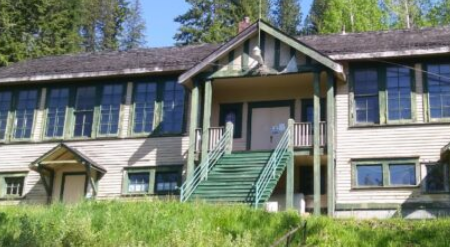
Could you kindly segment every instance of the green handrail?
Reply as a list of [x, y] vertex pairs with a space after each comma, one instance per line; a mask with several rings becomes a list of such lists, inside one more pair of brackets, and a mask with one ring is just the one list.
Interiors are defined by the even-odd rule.
[[233, 128], [226, 128], [225, 132], [221, 138], [215, 146], [206, 156], [205, 160], [201, 162], [201, 163], [194, 171], [194, 175], [190, 179], [185, 181], [185, 182], [180, 188], [180, 201], [184, 202], [188, 200], [200, 183], [202, 181], [206, 179], [209, 173], [214, 166], [217, 162], [224, 154], [230, 147], [230, 143], [232, 139]]
[[279, 142], [277, 146], [271, 155], [267, 164], [264, 168], [260, 176], [254, 186], [255, 194], [254, 207], [258, 207], [259, 202], [268, 186], [269, 182], [275, 177], [277, 173], [277, 169], [278, 169], [280, 165], [287, 165], [281, 161], [289, 151], [291, 134], [291, 128], [287, 128]]

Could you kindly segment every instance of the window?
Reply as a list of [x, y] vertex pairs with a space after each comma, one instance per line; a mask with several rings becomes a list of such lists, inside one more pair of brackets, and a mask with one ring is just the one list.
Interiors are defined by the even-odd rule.
[[354, 87], [355, 117], [355, 123], [379, 123], [379, 110], [378, 87], [378, 77], [377, 70], [373, 69], [359, 69], [354, 71]]
[[77, 88], [75, 104], [74, 109], [74, 128], [73, 137], [91, 137], [92, 131], [94, 111], [96, 95], [96, 88], [93, 86], [89, 86], [85, 87], [81, 87]]
[[55, 89], [50, 89], [48, 94], [47, 113], [46, 126], [45, 133], [45, 137], [50, 138], [59, 138], [63, 137], [64, 133], [64, 129], [65, 119], [67, 108], [69, 101], [69, 88], [53, 88]]
[[387, 78], [386, 82], [387, 86], [388, 112], [388, 120], [396, 120], [411, 119], [411, 92], [412, 90], [410, 74], [410, 69], [401, 67], [387, 67]]
[[123, 85], [119, 84], [115, 84], [113, 85], [104, 85], [103, 89], [100, 106], [100, 118], [99, 135], [117, 135], [118, 133], [119, 120], [120, 110], [120, 106], [122, 102], [123, 89]]
[[353, 166], [354, 180], [353, 185], [357, 188], [389, 187], [401, 187], [416, 186], [418, 183], [418, 161], [415, 159], [399, 159], [387, 160], [381, 159], [383, 160], [361, 160], [352, 162]]
[[38, 90], [24, 90], [18, 92], [17, 97], [17, 102], [15, 108], [15, 118], [13, 128], [13, 135], [14, 139], [27, 139], [31, 137], [32, 130], [34, 118], [34, 112], [37, 106], [38, 98]]
[[157, 83], [137, 83], [135, 87], [134, 104], [134, 120], [133, 133], [150, 133], [153, 131], [153, 127], [155, 110], [155, 104], [157, 97]]
[[0, 174], [0, 198], [19, 197], [23, 196], [25, 178], [26, 174], [20, 173], [10, 173], [6, 174]]
[[[302, 111], [301, 115], [302, 119], [302, 122], [308, 122], [313, 123], [314, 121], [314, 106], [313, 99], [302, 99], [301, 103], [302, 105]], [[326, 99], [322, 98], [321, 100], [320, 98], [320, 117], [321, 121], [326, 121]]]
[[227, 122], [232, 122], [234, 126], [234, 138], [241, 138], [242, 136], [242, 112], [243, 104], [241, 103], [234, 103], [232, 104], [221, 104], [220, 107], [219, 125], [221, 126], [225, 126]]
[[177, 172], [157, 172], [156, 174], [156, 178], [155, 189], [156, 193], [172, 193], [177, 191], [180, 179], [180, 174]]
[[173, 194], [178, 192], [178, 187], [181, 181], [181, 172], [182, 166], [158, 166], [156, 167], [141, 167], [129, 168], [124, 171], [123, 194], [149, 194], [151, 195], [156, 194]]
[[12, 93], [8, 91], [4, 92], [0, 92], [0, 140], [4, 140], [6, 139], [6, 135], [8, 124], [8, 117], [12, 102]]
[[161, 125], [161, 133], [180, 133], [182, 132], [184, 113], [184, 105], [185, 99], [183, 86], [175, 81], [169, 81], [165, 83], [165, 86], [163, 104], [163, 119]]
[[423, 190], [428, 193], [440, 193], [449, 192], [449, 173], [448, 166], [447, 164], [437, 163], [431, 164], [424, 164], [426, 172], [426, 177], [425, 175], [423, 186]]
[[433, 119], [446, 118], [450, 118], [450, 64], [443, 64], [439, 65], [428, 65], [428, 71], [427, 75], [428, 89], [430, 118]]
[[128, 193], [149, 193], [149, 189], [150, 173], [146, 172], [143, 172], [139, 173], [129, 173], [128, 176]]

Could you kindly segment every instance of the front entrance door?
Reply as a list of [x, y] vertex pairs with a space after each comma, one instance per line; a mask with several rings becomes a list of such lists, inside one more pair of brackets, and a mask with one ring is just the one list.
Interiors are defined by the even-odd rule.
[[85, 196], [86, 178], [86, 174], [82, 174], [81, 173], [77, 174], [63, 174], [62, 192], [61, 196], [62, 202], [70, 204], [76, 203], [81, 201]]
[[287, 127], [287, 122], [290, 117], [290, 107], [273, 107], [269, 108], [256, 108], [252, 109], [251, 130], [251, 150], [270, 150], [275, 149], [280, 139], [285, 131]]

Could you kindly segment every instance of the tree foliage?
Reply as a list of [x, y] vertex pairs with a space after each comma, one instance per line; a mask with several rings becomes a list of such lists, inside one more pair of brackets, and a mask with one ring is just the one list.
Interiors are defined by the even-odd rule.
[[[127, 0], [7, 0], [0, 0], [0, 66], [27, 59], [50, 55], [56, 55], [86, 51], [116, 50], [121, 47], [125, 48], [136, 47], [140, 38], [132, 38], [128, 39], [127, 35], [136, 36], [136, 32], [143, 33], [142, 22], [138, 24], [139, 28], [132, 28], [131, 17], [136, 10], [131, 8]], [[127, 42], [135, 45], [120, 45]], [[131, 29], [135, 30], [128, 33]]]
[[302, 18], [300, 2], [297, 0], [276, 0], [274, 5], [273, 18], [273, 22], [275, 26], [282, 30], [291, 35], [296, 35], [301, 32], [301, 28]]

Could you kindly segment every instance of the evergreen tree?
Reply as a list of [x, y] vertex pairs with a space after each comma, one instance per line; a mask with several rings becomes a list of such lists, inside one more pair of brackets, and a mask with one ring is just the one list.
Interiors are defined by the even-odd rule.
[[273, 16], [273, 22], [278, 28], [291, 35], [296, 35], [300, 33], [300, 29], [302, 17], [301, 12], [301, 8], [300, 4], [298, 0], [276, 0], [274, 7]]
[[391, 27], [404, 29], [405, 28], [409, 29], [415, 27], [427, 26], [431, 24], [427, 21], [427, 14], [432, 6], [432, 2], [429, 0], [382, 0], [383, 7], [387, 13], [387, 19], [390, 23]]
[[427, 15], [427, 20], [429, 20], [430, 25], [434, 26], [445, 25], [449, 25], [450, 23], [450, 0], [441, 0], [435, 4], [431, 9]]
[[[185, 13], [175, 18], [175, 21], [180, 23], [181, 25], [174, 37], [178, 45], [184, 45], [198, 43], [220, 43], [228, 40], [232, 37], [237, 34], [237, 28], [238, 24], [245, 16], [249, 16], [252, 21], [256, 21], [259, 17], [260, 8], [259, 7], [259, 1], [251, 0], [185, 0], [192, 7]], [[268, 0], [261, 0], [261, 17], [267, 21], [270, 7]]]
[[129, 6], [129, 11], [126, 19], [124, 25], [124, 30], [121, 36], [121, 48], [124, 50], [133, 49], [141, 47], [145, 44], [145, 33], [144, 35], [145, 27], [145, 23], [142, 17], [142, 13], [140, 0], [135, 0], [134, 3]]
[[323, 23], [323, 16], [325, 12], [325, 11], [328, 7], [328, 0], [313, 0], [309, 13], [305, 19], [305, 21], [303, 33], [306, 34], [317, 34], [322, 29]]

